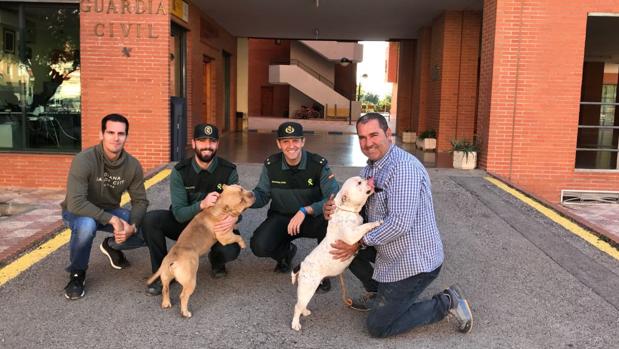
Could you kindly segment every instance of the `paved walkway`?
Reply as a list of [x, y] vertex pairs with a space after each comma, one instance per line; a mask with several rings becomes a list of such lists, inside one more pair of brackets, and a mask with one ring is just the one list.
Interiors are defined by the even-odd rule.
[[[0, 288], [0, 297], [3, 303], [0, 315], [0, 347], [15, 348], [117, 347], [230, 348], [583, 348], [616, 348], [619, 323], [619, 262], [588, 244], [484, 179], [482, 171], [462, 171], [430, 167], [437, 221], [444, 244], [446, 257], [440, 276], [422, 295], [427, 297], [455, 282], [461, 285], [471, 303], [475, 321], [472, 334], [462, 335], [456, 331], [454, 322], [444, 321], [388, 339], [372, 339], [365, 329], [366, 314], [347, 309], [342, 303], [337, 282], [330, 293], [315, 296], [309, 305], [312, 315], [302, 319], [303, 330], [299, 333], [291, 330], [290, 325], [296, 294], [288, 275], [273, 273], [274, 260], [254, 256], [249, 250], [243, 250], [237, 260], [228, 264], [229, 275], [222, 279], [210, 279], [208, 258], [203, 258], [198, 273], [198, 287], [190, 302], [193, 317], [188, 320], [180, 318], [178, 303], [179, 286], [171, 286], [173, 309], [163, 311], [159, 306], [161, 298], [144, 295], [145, 279], [151, 274], [148, 252], [145, 248], [125, 252], [132, 265], [128, 270], [113, 270], [97, 246], [106, 234], [99, 234], [95, 239], [86, 280], [86, 297], [78, 301], [67, 301], [62, 294], [68, 276], [63, 270], [67, 263], [69, 252], [66, 245]], [[147, 190], [152, 210], [169, 206], [169, 182], [163, 181]], [[248, 242], [253, 230], [267, 214], [264, 209], [246, 211], [240, 228], [243, 238]], [[256, 183], [262, 165], [249, 163], [238, 165], [241, 184], [249, 188]], [[299, 263], [316, 244], [311, 239], [295, 240], [300, 249], [293, 263]], [[358, 173], [358, 167], [332, 165], [333, 171], [340, 180]], [[350, 295], [361, 293], [360, 283], [347, 272], [345, 278]]]

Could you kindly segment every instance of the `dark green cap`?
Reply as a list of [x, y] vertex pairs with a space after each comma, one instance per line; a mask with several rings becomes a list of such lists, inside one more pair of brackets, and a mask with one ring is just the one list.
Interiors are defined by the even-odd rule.
[[219, 136], [218, 135], [218, 128], [214, 125], [206, 123], [202, 123], [204, 124], [199, 124], [195, 126], [194, 131], [194, 139], [198, 139], [209, 138], [216, 140], [218, 140]]
[[277, 132], [278, 138], [300, 138], [304, 137], [303, 132], [303, 128], [301, 124], [294, 122], [283, 122], [279, 127]]

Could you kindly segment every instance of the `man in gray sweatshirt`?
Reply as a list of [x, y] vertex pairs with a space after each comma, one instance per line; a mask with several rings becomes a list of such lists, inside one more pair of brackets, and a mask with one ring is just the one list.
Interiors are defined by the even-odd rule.
[[[70, 273], [70, 280], [65, 289], [65, 298], [72, 300], [82, 298], [85, 293], [85, 273], [88, 265], [92, 244], [97, 230], [112, 232], [114, 236], [105, 238], [100, 246], [100, 250], [107, 256], [112, 267], [116, 269], [127, 268], [129, 264], [121, 250], [145, 246], [140, 227], [148, 205], [144, 183], [143, 171], [139, 161], [129, 154], [124, 149], [129, 127], [128, 119], [119, 114], [109, 114], [101, 120], [101, 143], [84, 150], [75, 156], [68, 174], [66, 199], [61, 203], [63, 220], [71, 231], [70, 246], [70, 263], [66, 270]], [[131, 197], [131, 211], [120, 207], [121, 196], [126, 190]]]

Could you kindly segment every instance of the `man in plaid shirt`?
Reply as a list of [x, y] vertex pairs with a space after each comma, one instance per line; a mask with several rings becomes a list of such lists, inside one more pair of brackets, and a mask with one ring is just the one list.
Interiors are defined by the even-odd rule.
[[[440, 321], [450, 314], [457, 319], [460, 332], [470, 332], [472, 325], [472, 315], [468, 303], [459, 287], [454, 285], [426, 300], [418, 300], [418, 296], [439, 274], [444, 258], [442, 243], [435, 218], [429, 177], [424, 167], [414, 156], [391, 143], [391, 132], [384, 117], [377, 113], [368, 113], [359, 119], [356, 124], [361, 150], [368, 158], [368, 164], [362, 171], [361, 176], [374, 179], [375, 193], [368, 200], [364, 209], [364, 216], [367, 221], [384, 220], [383, 224], [371, 231], [357, 244], [349, 245], [342, 241], [332, 244], [334, 258], [344, 260], [356, 255], [350, 267], [352, 273], [361, 280], [368, 293], [353, 301], [352, 308], [369, 312], [367, 324], [370, 335], [377, 337], [385, 337], [405, 332], [415, 327]], [[325, 204], [325, 217], [329, 217], [336, 207], [331, 200]]]

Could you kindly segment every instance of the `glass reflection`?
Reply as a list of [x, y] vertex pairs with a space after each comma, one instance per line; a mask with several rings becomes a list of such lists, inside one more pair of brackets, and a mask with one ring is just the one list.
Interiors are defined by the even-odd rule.
[[[0, 57], [0, 149], [9, 150], [77, 152], [81, 147], [81, 108], [79, 32], [79, 12], [77, 6], [54, 5], [0, 4], [0, 25], [3, 33]], [[23, 16], [22, 25], [19, 17]], [[13, 40], [9, 38], [15, 33]]]

